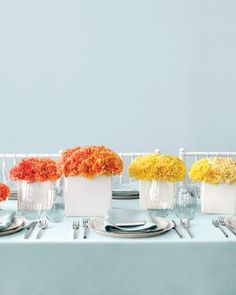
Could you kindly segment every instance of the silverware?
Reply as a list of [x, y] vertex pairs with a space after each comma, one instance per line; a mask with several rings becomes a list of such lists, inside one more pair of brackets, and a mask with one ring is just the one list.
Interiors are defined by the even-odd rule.
[[177, 226], [175, 221], [173, 219], [172, 221], [174, 225], [173, 229], [174, 229], [180, 238], [183, 238], [183, 236], [181, 232], [179, 230]]
[[225, 226], [236, 238], [236, 232], [229, 226], [225, 223], [224, 217], [220, 216], [218, 219], [220, 224], [223, 226]]
[[38, 224], [39, 229], [38, 233], [36, 237], [36, 239], [39, 239], [41, 236], [42, 231], [46, 229], [48, 226], [48, 222], [45, 218], [44, 220], [40, 220]]
[[73, 234], [73, 239], [77, 239], [77, 230], [79, 229], [80, 225], [79, 219], [78, 221], [74, 220], [73, 223], [72, 228], [74, 229]]
[[24, 239], [28, 239], [31, 234], [38, 223], [38, 221], [35, 221], [31, 223], [26, 227], [27, 229], [27, 231], [24, 236]]
[[219, 222], [217, 219], [212, 219], [212, 223], [215, 227], [220, 229], [225, 236], [227, 238], [228, 238], [228, 234], [224, 231]]
[[189, 228], [190, 228], [190, 221], [187, 219], [180, 219], [181, 224], [183, 228], [187, 231], [190, 237], [193, 238], [193, 236]]
[[88, 218], [84, 218], [83, 221], [84, 233], [83, 238], [86, 239], [87, 238], [88, 226], [88, 222], [91, 220]]

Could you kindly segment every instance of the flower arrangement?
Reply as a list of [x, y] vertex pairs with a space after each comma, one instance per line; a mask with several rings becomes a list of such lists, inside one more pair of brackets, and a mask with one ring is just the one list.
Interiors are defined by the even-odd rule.
[[150, 154], [138, 157], [131, 163], [128, 169], [129, 175], [139, 180], [158, 180], [168, 182], [174, 182], [181, 181], [184, 179], [186, 172], [186, 168], [184, 162], [177, 157], [169, 155], [162, 155], [155, 153]]
[[6, 184], [2, 183], [0, 183], [0, 201], [3, 201], [7, 199], [7, 198], [10, 194], [10, 189]]
[[23, 159], [12, 168], [11, 167], [10, 174], [10, 179], [14, 181], [20, 180], [24, 180], [28, 182], [43, 182], [48, 180], [52, 181], [56, 181], [61, 175], [62, 174], [58, 173], [57, 167], [57, 163], [54, 161], [48, 158], [40, 158], [32, 157], [30, 158], [25, 158]]
[[122, 172], [123, 168], [123, 163], [119, 155], [104, 146], [90, 146], [80, 147], [78, 146], [64, 151], [59, 162], [59, 171], [66, 176], [83, 176], [87, 178], [92, 178], [99, 175], [103, 175], [107, 176], [118, 175]]
[[195, 162], [191, 167], [189, 174], [190, 179], [195, 182], [205, 182], [211, 184], [215, 184], [224, 183], [231, 184], [236, 183], [236, 161], [232, 159], [228, 158], [215, 157], [213, 158], [207, 158], [201, 159]]

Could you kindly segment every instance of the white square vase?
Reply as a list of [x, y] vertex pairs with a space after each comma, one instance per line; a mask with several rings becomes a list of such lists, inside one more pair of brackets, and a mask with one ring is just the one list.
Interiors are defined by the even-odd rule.
[[[163, 209], [163, 202], [166, 202], [167, 206], [166, 208], [174, 209], [174, 183], [170, 182], [154, 181], [143, 180], [139, 182], [139, 207], [142, 209]], [[153, 191], [155, 188], [155, 198], [153, 198]]]
[[48, 191], [54, 189], [54, 182], [51, 181], [37, 182], [28, 183], [27, 181], [18, 181], [17, 184], [17, 198], [18, 210], [25, 211], [38, 210], [40, 205], [40, 210], [48, 210], [52, 208], [52, 201], [48, 196]]
[[97, 176], [92, 179], [88, 179], [84, 177], [80, 176], [71, 176], [65, 178], [65, 211], [67, 216], [105, 216], [107, 210], [112, 207], [112, 178], [107, 176]]
[[214, 185], [206, 183], [202, 183], [201, 186], [201, 212], [204, 213], [230, 214], [235, 214], [236, 212], [236, 184], [218, 184]]

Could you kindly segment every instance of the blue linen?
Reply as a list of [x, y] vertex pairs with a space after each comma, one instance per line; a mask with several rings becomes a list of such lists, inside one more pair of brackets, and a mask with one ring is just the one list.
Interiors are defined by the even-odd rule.
[[[49, 228], [44, 232], [40, 240], [35, 239], [37, 229], [29, 240], [23, 240], [24, 231], [13, 235], [0, 238], [0, 262], [5, 267], [0, 268], [1, 284], [0, 295], [76, 295], [80, 294], [87, 295], [183, 295], [236, 295], [236, 289], [236, 239], [231, 235], [227, 240], [219, 230], [213, 227], [211, 223], [212, 215], [199, 215], [192, 223], [192, 231], [195, 237], [191, 240], [183, 229], [184, 238], [180, 239], [173, 230], [163, 235], [146, 239], [121, 239], [106, 237], [89, 230], [88, 239], [83, 241], [83, 228], [80, 229], [78, 240], [73, 240], [72, 236], [73, 232], [71, 225], [74, 218], [68, 218], [62, 223], [49, 224]], [[116, 201], [112, 203], [115, 208], [137, 208], [137, 201]], [[8, 201], [6, 205], [9, 209], [16, 208], [16, 202]]]
[[[149, 212], [147, 210], [131, 209], [110, 209], [107, 213], [104, 224], [105, 224], [105, 230], [109, 232], [150, 232], [158, 229], [156, 224], [154, 223], [153, 222]], [[139, 222], [145, 222], [145, 224], [144, 225], [136, 226], [131, 226], [131, 224], [137, 223]]]
[[0, 210], [0, 231], [5, 229], [11, 225], [13, 221], [15, 214], [15, 212], [8, 211], [4, 210]]

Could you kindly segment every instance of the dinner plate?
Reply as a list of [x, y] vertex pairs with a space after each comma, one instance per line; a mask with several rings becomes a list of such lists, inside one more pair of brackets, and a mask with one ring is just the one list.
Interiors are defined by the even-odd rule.
[[125, 233], [111, 232], [107, 232], [105, 229], [104, 221], [104, 217], [100, 217], [90, 221], [88, 225], [91, 229], [100, 234], [111, 237], [124, 238], [144, 238], [156, 236], [160, 235], [168, 231], [173, 228], [174, 225], [172, 221], [168, 219], [159, 217], [153, 217], [154, 222], [158, 224], [158, 229], [154, 231], [150, 232], [129, 232]]
[[224, 220], [227, 225], [231, 227], [236, 229], [236, 216], [228, 216], [227, 218], [226, 216]]
[[12, 234], [21, 230], [25, 227], [25, 219], [20, 217], [14, 217], [12, 224], [7, 228], [3, 230], [0, 231], [0, 236], [2, 236]]

